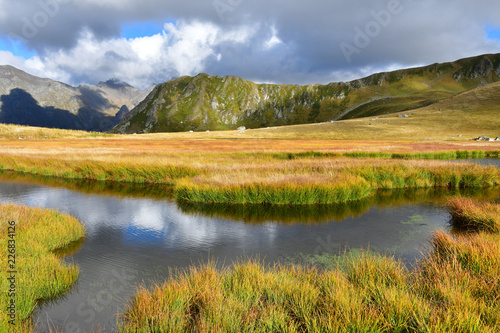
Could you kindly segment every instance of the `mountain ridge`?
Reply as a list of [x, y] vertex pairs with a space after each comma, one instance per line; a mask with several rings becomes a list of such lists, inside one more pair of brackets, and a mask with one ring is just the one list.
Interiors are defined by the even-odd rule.
[[220, 130], [236, 129], [241, 126], [252, 128], [312, 123], [379, 115], [416, 109], [430, 105], [468, 90], [500, 80], [500, 54], [488, 54], [445, 63], [437, 63], [427, 66], [373, 74], [367, 77], [347, 82], [334, 82], [326, 84], [292, 85], [259, 84], [233, 76], [220, 77], [202, 73], [194, 77], [184, 76], [156, 86], [147, 97], [125, 116], [112, 131], [116, 133], [141, 133]]
[[86, 85], [73, 86], [46, 78], [41, 78], [27, 73], [10, 65], [0, 66], [0, 122], [21, 125], [27, 125], [41, 127], [94, 131], [107, 131], [117, 124], [119, 120], [142, 100], [149, 91], [141, 91], [123, 82], [119, 85], [117, 81], [110, 80], [96, 86]]

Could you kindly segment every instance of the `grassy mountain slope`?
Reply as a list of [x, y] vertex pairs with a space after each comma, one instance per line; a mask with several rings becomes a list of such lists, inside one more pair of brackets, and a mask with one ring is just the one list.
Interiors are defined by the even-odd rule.
[[371, 75], [365, 78], [348, 82], [332, 83], [325, 85], [282, 85], [258, 84], [235, 77], [221, 77], [202, 74], [195, 77], [181, 77], [158, 86], [112, 130], [118, 133], [137, 133], [220, 130], [235, 129], [240, 126], [254, 128], [323, 122], [332, 120], [364, 117], [411, 110], [430, 105], [465, 91], [500, 80], [500, 54], [463, 59], [455, 62]]
[[292, 138], [299, 137], [331, 139], [365, 139], [416, 140], [426, 141], [431, 140], [469, 140], [483, 135], [493, 138], [500, 137], [500, 81], [491, 84], [467, 91], [441, 101], [432, 105], [409, 111], [386, 115], [345, 120], [332, 123], [312, 124], [281, 127], [275, 127], [267, 129], [257, 129], [240, 136]]

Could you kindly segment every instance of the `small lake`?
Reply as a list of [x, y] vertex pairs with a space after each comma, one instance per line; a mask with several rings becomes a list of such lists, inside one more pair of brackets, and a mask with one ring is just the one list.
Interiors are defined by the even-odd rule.
[[[0, 173], [0, 201], [60, 210], [76, 217], [85, 224], [87, 231], [86, 240], [70, 249], [65, 260], [77, 264], [80, 269], [80, 277], [76, 285], [64, 296], [56, 300], [46, 302], [37, 309], [35, 318], [39, 331], [45, 332], [49, 326], [58, 328], [63, 332], [85, 332], [100, 328], [107, 332], [116, 331], [116, 316], [131, 299], [137, 287], [163, 281], [168, 278], [170, 271], [205, 262], [211, 257], [221, 265], [229, 265], [239, 258], [259, 256], [265, 263], [287, 262], [298, 256], [322, 254], [337, 254], [346, 249], [368, 248], [377, 252], [394, 254], [410, 267], [422, 255], [434, 230], [448, 230], [450, 216], [443, 205], [451, 192], [443, 189], [433, 189], [398, 191], [384, 191], [369, 199], [345, 205], [290, 207], [211, 205], [177, 203], [169, 199], [171, 189], [167, 187], [61, 180], [18, 175], [10, 173]], [[489, 199], [500, 199], [499, 189], [470, 191], [463, 194]]]

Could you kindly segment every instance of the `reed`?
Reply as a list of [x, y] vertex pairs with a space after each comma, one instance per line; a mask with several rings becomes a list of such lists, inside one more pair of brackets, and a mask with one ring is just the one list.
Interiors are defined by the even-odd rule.
[[[12, 270], [8, 267], [7, 254], [9, 240], [15, 240], [15, 272], [15, 289], [16, 315], [15, 325], [11, 325], [8, 321], [6, 304], [12, 299], [5, 291], [0, 294], [0, 301], [3, 305], [0, 309], [0, 332], [30, 332], [32, 328], [30, 317], [39, 300], [57, 297], [69, 289], [76, 281], [78, 274], [78, 268], [74, 265], [62, 263], [54, 252], [57, 249], [65, 247], [78, 240], [84, 236], [84, 228], [75, 218], [55, 211], [8, 204], [0, 204], [0, 247], [5, 255], [1, 265], [2, 271], [6, 272]], [[15, 236], [8, 237], [8, 221], [15, 221]], [[10, 290], [10, 284], [5, 277], [1, 282], [2, 291]]]

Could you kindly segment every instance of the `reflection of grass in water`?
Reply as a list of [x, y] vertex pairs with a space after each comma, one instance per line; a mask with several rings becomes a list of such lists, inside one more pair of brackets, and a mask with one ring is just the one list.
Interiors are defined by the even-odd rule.
[[83, 236], [82, 238], [69, 244], [65, 247], [63, 248], [57, 249], [53, 252], [57, 257], [62, 259], [62, 258], [75, 255], [81, 248], [85, 242], [85, 238]]
[[290, 206], [256, 205], [233, 205], [211, 204], [178, 202], [178, 205], [184, 213], [195, 214], [212, 217], [240, 220], [249, 223], [264, 223], [268, 222], [291, 223], [318, 223], [332, 221], [340, 221], [347, 218], [361, 215], [373, 205], [373, 200], [362, 200], [355, 202], [350, 202], [345, 204], [319, 205]]
[[88, 194], [107, 195], [119, 197], [124, 197], [147, 198], [162, 200], [167, 199], [173, 200], [173, 188], [167, 185], [153, 184], [143, 184], [116, 182], [110, 182], [90, 180], [72, 179], [60, 178], [29, 174], [5, 171], [0, 171], [0, 180], [6, 182], [11, 182], [26, 183], [73, 190], [81, 193]]
[[277, 205], [233, 205], [193, 203], [179, 201], [178, 205], [183, 213], [243, 221], [249, 223], [259, 223], [274, 222], [291, 224], [296, 223], [318, 223], [344, 220], [350, 218], [361, 216], [374, 206], [381, 208], [398, 206], [408, 204], [416, 204], [431, 201], [442, 205], [447, 201], [449, 196], [460, 194], [483, 199], [498, 197], [500, 189], [469, 189], [465, 190], [429, 189], [409, 189], [405, 190], [380, 190], [375, 195], [366, 199], [343, 204], [287, 206]]

